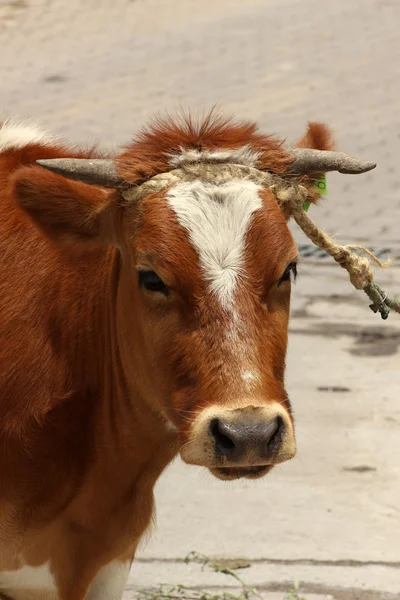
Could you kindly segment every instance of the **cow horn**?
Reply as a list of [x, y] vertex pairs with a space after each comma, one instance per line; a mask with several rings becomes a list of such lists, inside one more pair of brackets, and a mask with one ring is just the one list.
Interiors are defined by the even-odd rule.
[[87, 159], [65, 158], [57, 158], [55, 159], [36, 160], [37, 164], [53, 172], [68, 178], [94, 185], [110, 188], [117, 188], [123, 183], [117, 172], [113, 160], [109, 159]]
[[304, 148], [295, 148], [291, 150], [294, 160], [286, 173], [293, 174], [304, 175], [308, 173], [322, 173], [332, 171], [336, 171], [346, 174], [361, 174], [376, 168], [376, 163], [366, 161], [362, 161], [340, 152], [326, 151]]

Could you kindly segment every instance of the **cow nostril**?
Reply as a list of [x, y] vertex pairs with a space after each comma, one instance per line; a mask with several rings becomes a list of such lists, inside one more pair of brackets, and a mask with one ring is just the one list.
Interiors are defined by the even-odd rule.
[[218, 449], [227, 451], [235, 449], [235, 444], [233, 440], [227, 435], [222, 431], [221, 424], [220, 420], [218, 418], [214, 418], [211, 422], [209, 428], [210, 432], [216, 443]]
[[284, 423], [282, 418], [283, 417], [279, 416], [270, 423], [269, 427], [267, 443], [267, 447], [269, 450], [274, 448], [281, 440], [282, 435], [284, 430]]

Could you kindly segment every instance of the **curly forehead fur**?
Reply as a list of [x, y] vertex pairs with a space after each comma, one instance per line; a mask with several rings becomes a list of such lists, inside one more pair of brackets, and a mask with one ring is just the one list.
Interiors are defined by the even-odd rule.
[[196, 121], [188, 114], [178, 119], [157, 119], [148, 127], [142, 130], [126, 148], [124, 153], [118, 157], [117, 161], [122, 178], [128, 182], [137, 183], [179, 164], [183, 161], [173, 158], [181, 156], [183, 151], [191, 151], [190, 160], [194, 160], [196, 156], [208, 160], [212, 157], [212, 153], [225, 150], [223, 160], [228, 158], [226, 150], [236, 151], [232, 158], [243, 164], [250, 164], [255, 156], [260, 167], [265, 166], [277, 173], [284, 172], [291, 160], [283, 146], [281, 141], [271, 136], [260, 134], [255, 123], [248, 121], [235, 121], [230, 118], [225, 118], [212, 111], [203, 119]]
[[[125, 147], [125, 151], [116, 159], [121, 176], [125, 181], [135, 184], [139, 183], [157, 174], [178, 166], [187, 159], [192, 162], [196, 160], [228, 160], [269, 170], [278, 174], [283, 174], [292, 160], [283, 145], [284, 141], [273, 136], [260, 133], [256, 123], [249, 121], [237, 121], [232, 118], [225, 117], [213, 110], [202, 119], [195, 120], [190, 114], [185, 114], [178, 118], [157, 118], [148, 126], [140, 131], [130, 144]], [[309, 123], [307, 132], [295, 146], [300, 147], [310, 147], [318, 149], [334, 149], [329, 129], [321, 123]]]

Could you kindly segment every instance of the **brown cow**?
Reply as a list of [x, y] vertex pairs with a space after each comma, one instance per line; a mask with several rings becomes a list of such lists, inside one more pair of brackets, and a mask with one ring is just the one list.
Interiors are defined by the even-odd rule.
[[[311, 182], [297, 158], [276, 140], [258, 133], [253, 123], [236, 123], [211, 115], [198, 125], [189, 120], [160, 122], [143, 132], [115, 160], [103, 160], [95, 151], [72, 148], [30, 126], [4, 123], [0, 130], [1, 219], [0, 226], [0, 593], [15, 600], [120, 600], [136, 546], [150, 522], [153, 509], [153, 487], [160, 474], [178, 452], [185, 462], [204, 466], [221, 479], [258, 478], [295, 454], [293, 419], [284, 381], [291, 278], [296, 274], [297, 249], [272, 191], [251, 179], [256, 169], [279, 174], [302, 172], [302, 182], [310, 187], [310, 198], [315, 201]], [[298, 146], [327, 150], [332, 146], [326, 127], [312, 123]], [[160, 187], [160, 173], [176, 178], [187, 167], [187, 178]], [[42, 163], [48, 168], [35, 164], [38, 159], [69, 158], [93, 160]]]

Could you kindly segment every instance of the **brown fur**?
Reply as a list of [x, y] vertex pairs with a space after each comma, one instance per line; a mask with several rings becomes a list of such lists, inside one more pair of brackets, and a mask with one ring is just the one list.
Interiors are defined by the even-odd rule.
[[[324, 124], [316, 122], [309, 122], [306, 132], [302, 138], [294, 145], [299, 148], [313, 148], [319, 150], [335, 150], [335, 143], [332, 136], [332, 133], [328, 127]], [[310, 198], [313, 204], [317, 203], [321, 197], [321, 194], [317, 193], [313, 183], [313, 181], [321, 175], [320, 173], [314, 173], [302, 178], [302, 182], [308, 189], [310, 193]]]
[[[62, 178], [33, 164], [39, 158], [94, 155], [57, 145], [34, 144], [0, 155], [1, 218], [0, 223], [0, 439], [0, 591], [2, 570], [16, 569], [24, 563], [35, 567], [49, 561], [57, 582], [60, 600], [83, 600], [98, 570], [111, 561], [132, 559], [138, 542], [151, 521], [154, 483], [181, 447], [193, 438], [192, 422], [206, 407], [280, 404], [292, 422], [290, 406], [284, 387], [284, 377], [290, 284], [277, 285], [288, 263], [296, 257], [296, 249], [284, 219], [273, 196], [266, 190], [263, 195], [264, 208], [250, 228], [245, 258], [249, 279], [241, 281], [238, 309], [247, 328], [238, 331], [238, 341], [246, 345], [261, 377], [250, 393], [237, 376], [241, 366], [233, 344], [220, 336], [227, 326], [226, 313], [216, 305], [203, 278], [195, 251], [162, 194], [146, 198], [137, 206], [121, 207], [118, 194]], [[165, 153], [177, 152], [180, 147], [237, 148], [247, 143], [262, 153], [262, 166], [282, 173], [290, 161], [280, 142], [257, 133], [255, 124], [238, 124], [209, 116], [202, 124], [162, 122], [142, 134], [116, 159], [123, 178], [134, 184], [168, 168]], [[171, 298], [151, 297], [138, 286], [136, 267], [154, 268], [171, 288]], [[312, 125], [300, 144], [328, 144], [327, 134], [322, 125]], [[165, 425], [166, 417], [177, 427], [177, 434]]]
[[149, 128], [143, 129], [134, 141], [126, 147], [126, 152], [116, 159], [121, 177], [132, 184], [137, 184], [158, 173], [168, 170], [169, 157], [180, 152], [181, 148], [202, 150], [203, 149], [214, 150], [220, 148], [236, 149], [246, 145], [261, 153], [260, 162], [260, 167], [282, 174], [290, 163], [290, 158], [283, 147], [282, 142], [271, 136], [258, 133], [257, 124], [247, 121], [237, 123], [233, 119], [225, 118], [212, 111], [203, 120], [196, 122], [190, 116], [184, 117], [180, 120], [166, 119], [157, 119]]

